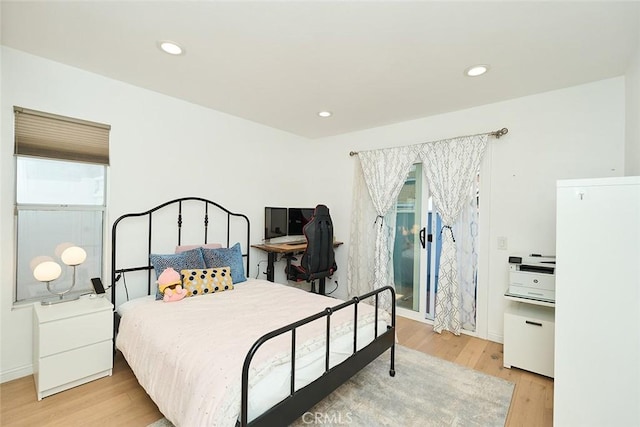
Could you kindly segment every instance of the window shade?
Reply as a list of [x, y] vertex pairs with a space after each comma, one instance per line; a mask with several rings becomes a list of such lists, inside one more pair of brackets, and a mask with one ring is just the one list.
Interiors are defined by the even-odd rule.
[[14, 106], [15, 120], [15, 155], [21, 155], [102, 164], [109, 165], [109, 137], [110, 125], [87, 121]]

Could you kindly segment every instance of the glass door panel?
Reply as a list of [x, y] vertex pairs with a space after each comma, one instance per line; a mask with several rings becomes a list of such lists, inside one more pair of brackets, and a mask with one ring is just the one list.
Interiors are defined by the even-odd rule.
[[404, 185], [398, 197], [396, 205], [396, 220], [393, 263], [394, 275], [394, 283], [396, 288], [397, 308], [420, 312], [421, 292], [420, 279], [421, 249], [420, 238], [422, 202], [422, 173], [421, 164], [415, 164], [411, 168]]

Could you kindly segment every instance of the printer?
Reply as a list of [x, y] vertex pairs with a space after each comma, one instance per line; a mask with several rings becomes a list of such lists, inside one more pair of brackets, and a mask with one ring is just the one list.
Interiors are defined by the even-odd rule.
[[555, 302], [555, 273], [556, 267], [555, 260], [555, 256], [545, 256], [538, 254], [531, 254], [527, 255], [517, 255], [509, 256], [509, 286], [505, 296], [543, 301], [553, 303]]

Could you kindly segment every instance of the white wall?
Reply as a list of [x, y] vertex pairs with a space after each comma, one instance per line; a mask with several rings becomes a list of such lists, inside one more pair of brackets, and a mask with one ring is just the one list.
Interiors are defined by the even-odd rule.
[[[2, 381], [31, 374], [31, 307], [12, 308], [14, 275], [13, 205], [14, 201], [13, 105], [111, 124], [108, 217], [109, 230], [114, 219], [124, 213], [145, 210], [169, 199], [185, 196], [199, 196], [214, 200], [233, 211], [248, 214], [252, 224], [252, 243], [261, 240], [265, 205], [283, 205], [312, 204], [313, 194], [301, 199], [301, 183], [291, 179], [291, 173], [283, 173], [278, 169], [304, 157], [307, 141], [303, 138], [67, 66], [4, 47], [0, 52], [2, 56], [0, 109], [2, 128], [0, 148], [0, 170], [2, 174], [0, 204], [0, 271], [0, 313], [1, 335], [0, 372]], [[251, 275], [255, 276], [258, 260], [267, 258], [262, 252], [251, 250]], [[313, 170], [314, 165], [306, 165], [306, 170]]]
[[626, 89], [626, 139], [625, 162], [625, 175], [632, 176], [640, 176], [640, 29], [639, 31], [639, 39], [637, 45], [635, 54], [631, 59], [630, 65], [625, 77]]
[[[555, 187], [556, 179], [616, 176], [622, 175], [624, 166], [624, 78], [620, 77], [584, 85], [441, 115], [329, 138], [314, 143], [326, 148], [332, 161], [331, 172], [327, 177], [328, 186], [335, 189], [351, 187], [354, 164], [357, 159], [348, 155], [350, 150], [364, 150], [433, 141], [449, 137], [485, 132], [507, 127], [509, 134], [498, 140], [492, 138], [481, 168], [481, 219], [480, 276], [478, 304], [478, 331], [480, 336], [501, 342], [503, 331], [504, 292], [507, 286], [507, 255], [517, 252], [555, 254]], [[334, 222], [348, 226], [351, 201], [350, 191], [337, 192], [332, 213]], [[508, 240], [508, 250], [497, 250], [497, 236], [505, 236]], [[338, 264], [346, 265], [346, 250], [337, 253]], [[348, 228], [340, 232], [340, 236], [348, 236]], [[599, 230], [594, 228], [594, 240]]]

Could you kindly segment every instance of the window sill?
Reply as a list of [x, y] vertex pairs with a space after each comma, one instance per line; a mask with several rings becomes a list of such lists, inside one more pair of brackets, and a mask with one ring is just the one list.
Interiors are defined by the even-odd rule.
[[29, 300], [31, 301], [24, 301], [14, 302], [12, 305], [12, 311], [25, 309], [30, 308], [36, 303], [39, 303], [39, 301]]

